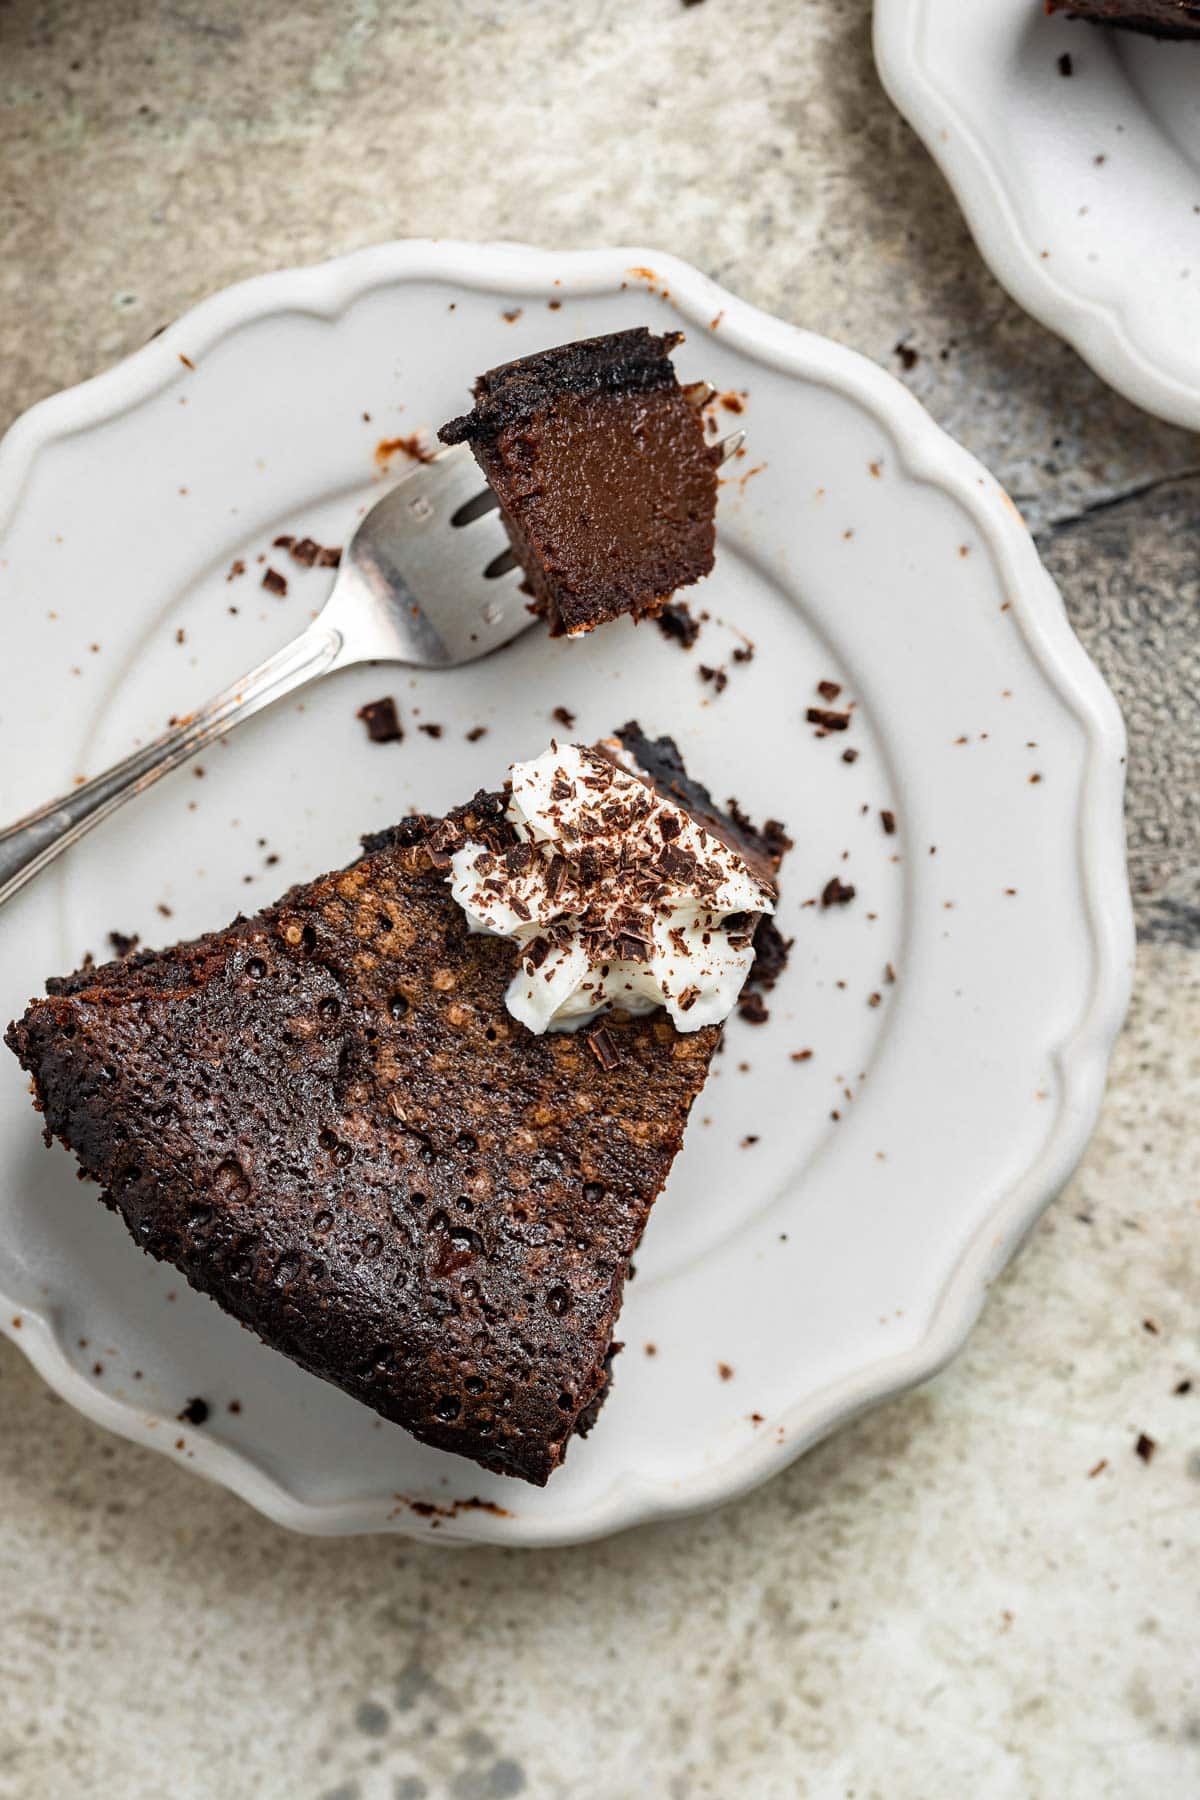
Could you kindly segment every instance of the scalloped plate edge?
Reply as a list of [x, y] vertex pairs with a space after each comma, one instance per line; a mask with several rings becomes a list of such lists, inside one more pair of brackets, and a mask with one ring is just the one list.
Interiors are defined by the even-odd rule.
[[[696, 1512], [743, 1494], [786, 1466], [818, 1440], [868, 1408], [933, 1376], [961, 1348], [992, 1284], [1076, 1166], [1100, 1111], [1109, 1054], [1129, 1001], [1135, 943], [1123, 841], [1124, 727], [1115, 701], [1069, 626], [1062, 604], [1014, 504], [983, 467], [939, 427], [897, 379], [855, 352], [760, 312], [674, 257], [640, 247], [557, 253], [515, 245], [416, 240], [371, 247], [320, 265], [256, 277], [211, 296], [118, 366], [30, 408], [0, 442], [0, 530], [12, 515], [35, 457], [48, 442], [126, 412], [176, 377], [180, 352], [196, 359], [229, 331], [275, 312], [295, 309], [331, 319], [376, 286], [433, 278], [491, 292], [603, 293], [631, 278], [641, 280], [699, 330], [718, 330], [736, 349], [787, 374], [832, 386], [864, 407], [887, 429], [909, 474], [952, 495], [975, 522], [1005, 580], [1016, 622], [1041, 672], [1084, 729], [1089, 747], [1077, 842], [1093, 952], [1095, 980], [1081, 1018], [1054, 1054], [1061, 1080], [1058, 1110], [1040, 1154], [1019, 1180], [998, 1193], [972, 1240], [948, 1272], [920, 1342], [905, 1353], [876, 1360], [780, 1414], [783, 1441], [753, 1440], [731, 1458], [682, 1482], [657, 1482], [623, 1471], [586, 1509], [554, 1519], [471, 1513], [438, 1524], [396, 1507], [397, 1495], [373, 1494], [330, 1503], [306, 1501], [243, 1451], [188, 1433], [192, 1470], [225, 1486], [283, 1527], [328, 1536], [385, 1530], [439, 1544], [496, 1543], [534, 1547], [582, 1542], [647, 1520]], [[148, 1447], [167, 1449], [157, 1427], [179, 1425], [96, 1390], [72, 1367], [52, 1312], [0, 1294], [0, 1326], [62, 1398], [95, 1423]]]

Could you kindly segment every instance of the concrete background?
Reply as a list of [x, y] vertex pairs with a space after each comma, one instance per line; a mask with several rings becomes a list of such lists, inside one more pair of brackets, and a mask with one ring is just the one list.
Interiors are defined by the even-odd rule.
[[[934, 1382], [837, 1436], [754, 1497], [708, 1517], [560, 1554], [444, 1553], [379, 1540], [319, 1543], [290, 1538], [167, 1462], [103, 1435], [54, 1399], [10, 1346], [0, 1344], [0, 1796], [500, 1800], [507, 1796], [812, 1796], [834, 1800], [1099, 1800], [1200, 1794], [1200, 1185], [1195, 1118], [1200, 1102], [1200, 726], [1200, 442], [1127, 406], [1011, 304], [983, 269], [942, 180], [881, 92], [870, 57], [868, 0], [489, 0], [0, 0], [0, 419], [112, 362], [203, 295], [241, 277], [399, 235], [511, 237], [560, 247], [638, 241], [676, 251], [756, 303], [850, 343], [900, 372], [935, 415], [1004, 481], [1035, 528], [1079, 630], [1112, 682], [1131, 722], [1130, 843], [1141, 930], [1140, 981], [1100, 1128], [1080, 1173], [1048, 1213], [958, 1362]], [[1150, 1464], [1133, 1451], [1140, 1431], [1159, 1445]]]

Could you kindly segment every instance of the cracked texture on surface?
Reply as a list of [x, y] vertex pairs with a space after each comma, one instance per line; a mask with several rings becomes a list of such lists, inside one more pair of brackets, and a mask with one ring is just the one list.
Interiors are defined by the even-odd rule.
[[[6, 246], [0, 314], [0, 416], [102, 368], [205, 294], [241, 277], [403, 234], [506, 238], [563, 246], [637, 241], [679, 253], [760, 306], [847, 342], [891, 367], [1012, 492], [1131, 723], [1130, 847], [1143, 941], [1139, 988], [1100, 1128], [1081, 1169], [1002, 1282], [962, 1358], [928, 1386], [849, 1427], [754, 1496], [710, 1516], [552, 1555], [435, 1552], [391, 1541], [312, 1542], [286, 1537], [227, 1495], [87, 1424], [51, 1395], [11, 1346], [0, 1344], [0, 1797], [288, 1796], [288, 1800], [491, 1800], [643, 1792], [670, 1800], [921, 1800], [969, 1792], [983, 1800], [1107, 1800], [1200, 1793], [1195, 1584], [1200, 1504], [1196, 1115], [1200, 1109], [1200, 976], [1196, 959], [1199, 445], [1108, 393], [1076, 357], [1015, 309], [982, 266], [943, 181], [881, 92], [870, 60], [867, 1], [597, 0], [586, 15], [550, 0], [244, 0], [12, 0], [0, 10], [0, 207]], [[1141, 1432], [1158, 1444], [1149, 1463], [1133, 1450]]]

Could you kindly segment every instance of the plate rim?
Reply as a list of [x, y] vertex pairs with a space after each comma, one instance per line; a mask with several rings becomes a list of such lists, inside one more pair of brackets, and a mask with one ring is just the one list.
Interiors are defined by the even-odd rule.
[[941, 90], [922, 64], [920, 47], [932, 0], [873, 0], [873, 50], [878, 75], [890, 100], [921, 140], [950, 187], [984, 263], [1019, 306], [1073, 348], [1103, 382], [1148, 413], [1187, 430], [1200, 431], [1200, 380], [1192, 384], [1160, 364], [1153, 345], [1135, 338], [1123, 314], [1121, 299], [1109, 304], [1061, 280], [1022, 231], [1019, 216], [1009, 198], [1004, 176], [966, 111]]
[[[196, 359], [229, 332], [275, 312], [300, 310], [333, 319], [375, 287], [434, 278], [490, 293], [601, 293], [638, 280], [701, 333], [716, 330], [738, 350], [785, 373], [831, 386], [865, 408], [888, 432], [908, 477], [946, 491], [963, 507], [991, 553], [1011, 599], [1013, 619], [1057, 700], [1081, 724], [1086, 746], [1076, 840], [1083, 905], [1092, 939], [1093, 986], [1078, 1020], [1052, 1053], [1059, 1077], [1057, 1113], [1033, 1161], [1002, 1193], [949, 1266], [921, 1337], [909, 1350], [877, 1358], [780, 1413], [784, 1441], [756, 1436], [719, 1463], [683, 1483], [621, 1473], [588, 1505], [557, 1517], [499, 1517], [480, 1511], [435, 1521], [402, 1509], [384, 1522], [378, 1494], [320, 1502], [302, 1498], [248, 1450], [192, 1435], [190, 1469], [225, 1486], [280, 1525], [322, 1537], [384, 1531], [439, 1543], [494, 1543], [535, 1547], [582, 1542], [653, 1519], [689, 1514], [737, 1497], [777, 1472], [837, 1426], [936, 1373], [961, 1349], [992, 1283], [1074, 1169], [1092, 1132], [1103, 1095], [1108, 1058], [1132, 991], [1134, 933], [1123, 834], [1124, 727], [1116, 702], [1070, 627], [1063, 604], [1015, 505], [991, 475], [941, 428], [899, 380], [861, 354], [762, 312], [674, 256], [642, 247], [557, 252], [518, 245], [424, 239], [375, 245], [326, 262], [257, 276], [208, 297], [128, 358], [84, 383], [39, 402], [14, 422], [0, 445], [0, 531], [14, 512], [37, 453], [54, 439], [124, 414], [177, 378], [180, 353]], [[92, 1387], [70, 1360], [46, 1309], [13, 1300], [0, 1289], [0, 1330], [20, 1348], [54, 1391], [92, 1422], [168, 1454], [158, 1415]]]

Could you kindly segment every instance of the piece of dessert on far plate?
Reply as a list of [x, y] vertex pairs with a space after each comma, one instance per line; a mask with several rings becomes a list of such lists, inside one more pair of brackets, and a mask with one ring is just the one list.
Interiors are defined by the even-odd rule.
[[1138, 31], [1163, 38], [1200, 37], [1200, 0], [1045, 0], [1046, 13], [1064, 12], [1073, 17]]
[[548, 349], [491, 370], [476, 380], [474, 410], [442, 427], [438, 435], [447, 445], [467, 441], [499, 502], [510, 541], [535, 602], [555, 635], [578, 635], [623, 614], [654, 617], [677, 589], [707, 576], [713, 566], [719, 449], [705, 441], [700, 392], [680, 386], [669, 356], [683, 334], [656, 335], [639, 328]]
[[601, 745], [559, 745], [511, 770], [511, 781], [442, 817], [416, 816], [369, 840], [353, 866], [291, 890], [274, 906], [196, 941], [57, 978], [6, 1035], [32, 1081], [48, 1134], [67, 1145], [145, 1250], [167, 1261], [272, 1346], [429, 1443], [541, 1485], [561, 1462], [572, 1436], [588, 1431], [608, 1390], [617, 1316], [630, 1260], [679, 1148], [688, 1114], [754, 958], [756, 930], [773, 910], [783, 828], [727, 818], [686, 774], [670, 739], [649, 740], [632, 724]]

